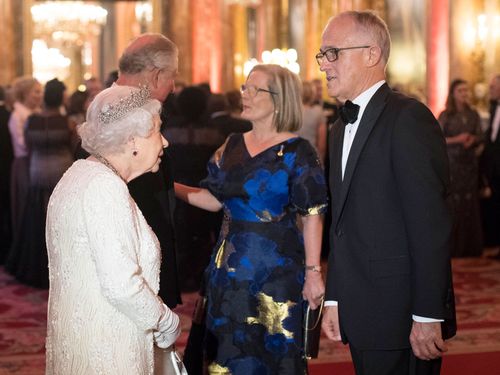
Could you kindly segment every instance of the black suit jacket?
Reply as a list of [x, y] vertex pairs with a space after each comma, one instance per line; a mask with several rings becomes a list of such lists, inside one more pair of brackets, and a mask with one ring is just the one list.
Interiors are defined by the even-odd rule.
[[500, 132], [498, 133], [494, 142], [491, 141], [491, 135], [494, 117], [498, 109], [497, 102], [491, 102], [489, 126], [485, 135], [485, 148], [481, 157], [481, 169], [482, 173], [488, 182], [493, 194], [493, 198], [496, 202], [500, 202]]
[[444, 335], [448, 337], [454, 334], [454, 309], [449, 244], [451, 220], [446, 199], [449, 182], [448, 160], [445, 141], [436, 119], [424, 105], [417, 101], [396, 93], [384, 84], [371, 99], [363, 115], [350, 151], [343, 180], [341, 166], [344, 126], [340, 119], [333, 126], [330, 142], [330, 185], [332, 201], [331, 251], [329, 259], [326, 300], [338, 300], [341, 332], [344, 342], [349, 342], [358, 349], [373, 350], [408, 348], [413, 314], [425, 317], [450, 320], [452, 325], [444, 325]]
[[0, 188], [2, 193], [2, 197], [0, 199], [9, 199], [8, 194], [7, 195], [4, 193], [9, 191], [10, 183], [10, 170], [13, 157], [13, 149], [11, 141], [11, 137], [10, 132], [8, 126], [8, 122], [10, 117], [10, 113], [4, 105], [0, 105], [0, 176], [2, 176], [2, 181], [0, 184]]
[[[161, 160], [159, 172], [153, 173], [147, 173], [140, 176], [133, 180], [128, 184], [129, 192], [141, 211], [144, 217], [158, 238], [162, 252], [162, 260], [160, 274], [160, 286], [159, 295], [167, 306], [173, 308], [178, 304], [182, 304], [177, 271], [176, 251], [174, 233], [174, 222], [173, 213], [175, 205], [175, 196], [173, 184], [172, 168], [170, 164], [170, 158], [168, 154], [168, 149], [165, 149]], [[76, 159], [86, 158], [90, 155], [79, 144], [75, 154]]]
[[11, 242], [10, 203], [10, 173], [13, 156], [13, 150], [10, 133], [8, 127], [8, 123], [10, 116], [10, 112], [6, 109], [4, 105], [0, 105], [0, 188], [0, 263], [1, 265], [10, 249]]
[[172, 172], [171, 160], [167, 149], [165, 149], [161, 160], [159, 172], [153, 173], [146, 173], [131, 181], [128, 185], [130, 193], [140, 209], [149, 225], [157, 236], [162, 250], [162, 261], [160, 273], [160, 286], [159, 295], [170, 308], [174, 308], [178, 304], [182, 304], [177, 271], [176, 248], [174, 225], [174, 219], [175, 195], [173, 184], [174, 182]]

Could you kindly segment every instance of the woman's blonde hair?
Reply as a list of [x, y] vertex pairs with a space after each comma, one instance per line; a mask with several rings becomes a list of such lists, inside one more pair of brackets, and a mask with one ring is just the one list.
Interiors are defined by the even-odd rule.
[[30, 76], [23, 76], [15, 79], [13, 83], [13, 88], [16, 101], [23, 103], [33, 87], [40, 83], [34, 77]]
[[302, 111], [301, 88], [301, 82], [298, 76], [287, 69], [275, 64], [261, 64], [256, 66], [250, 71], [249, 76], [255, 71], [259, 71], [267, 75], [268, 79], [268, 89], [276, 94], [270, 94], [274, 103], [275, 113], [273, 118], [273, 122], [278, 132], [288, 131], [293, 132], [299, 130], [302, 124]]

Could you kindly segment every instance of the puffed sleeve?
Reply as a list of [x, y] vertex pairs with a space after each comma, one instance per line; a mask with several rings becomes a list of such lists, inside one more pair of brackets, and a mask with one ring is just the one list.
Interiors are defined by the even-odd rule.
[[220, 166], [223, 164], [224, 154], [231, 138], [231, 134], [225, 141], [224, 144], [219, 147], [212, 156], [207, 165], [207, 171], [208, 173], [206, 178], [200, 182], [200, 187], [204, 188], [210, 191], [213, 196], [220, 202], [224, 201], [223, 200], [223, 185], [225, 181], [225, 173]]
[[327, 209], [327, 191], [325, 179], [324, 170], [318, 157], [316, 152], [309, 142], [302, 140], [296, 151], [296, 159], [294, 165], [294, 169], [291, 182], [291, 202], [299, 214], [303, 216], [322, 214]]
[[144, 279], [141, 268], [138, 264], [137, 251], [140, 246], [136, 220], [137, 216], [136, 207], [130, 197], [126, 186], [122, 181], [104, 175], [95, 177], [84, 193], [83, 206], [84, 219], [89, 239], [91, 255], [95, 265], [102, 293], [109, 303], [129, 318], [141, 329], [146, 330], [155, 329], [164, 311], [163, 304]]

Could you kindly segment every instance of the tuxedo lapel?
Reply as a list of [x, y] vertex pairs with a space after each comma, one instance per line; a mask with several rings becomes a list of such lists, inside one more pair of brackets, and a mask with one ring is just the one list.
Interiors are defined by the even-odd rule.
[[[364, 112], [352, 144], [349, 154], [344, 174], [344, 178], [341, 185], [340, 194], [338, 204], [337, 216], [335, 222], [338, 223], [341, 216], [348, 195], [349, 189], [358, 160], [365, 144], [383, 109], [384, 109], [387, 97], [392, 90], [385, 84], [378, 89], [369, 102]], [[342, 151], [342, 144], [340, 148]]]

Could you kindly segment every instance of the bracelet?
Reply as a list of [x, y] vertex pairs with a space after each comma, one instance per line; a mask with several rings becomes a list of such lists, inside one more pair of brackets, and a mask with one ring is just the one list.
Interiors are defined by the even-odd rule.
[[319, 265], [306, 265], [305, 268], [306, 271], [311, 271], [320, 273], [321, 271], [321, 266]]

